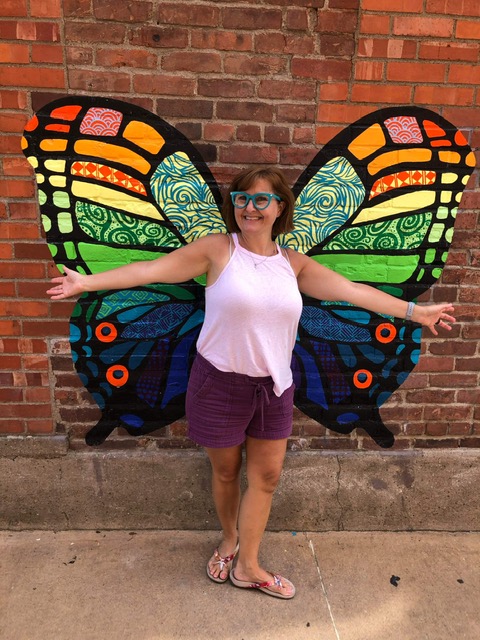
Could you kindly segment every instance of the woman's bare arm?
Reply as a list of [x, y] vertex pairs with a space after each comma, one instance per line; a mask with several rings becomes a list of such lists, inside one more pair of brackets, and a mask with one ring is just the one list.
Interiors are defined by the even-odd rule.
[[[289, 252], [292, 264], [297, 275], [297, 279], [300, 291], [308, 296], [322, 300], [339, 301], [345, 301], [374, 312], [401, 318], [406, 318], [408, 302], [390, 295], [373, 287], [363, 284], [353, 282], [318, 263], [314, 260], [307, 256], [293, 252]], [[415, 305], [413, 310], [412, 321], [428, 326], [434, 335], [438, 335], [435, 324], [451, 330], [449, 322], [455, 322], [455, 318], [449, 314], [453, 311], [453, 305], [448, 304]]]
[[200, 239], [176, 250], [169, 254], [154, 260], [133, 263], [100, 273], [88, 275], [81, 274], [76, 271], [66, 268], [64, 276], [53, 278], [51, 282], [55, 285], [47, 291], [52, 300], [59, 300], [80, 294], [84, 292], [115, 289], [124, 289], [157, 282], [170, 283], [184, 282], [201, 275], [207, 272], [220, 249], [225, 244], [222, 234], [215, 234]]

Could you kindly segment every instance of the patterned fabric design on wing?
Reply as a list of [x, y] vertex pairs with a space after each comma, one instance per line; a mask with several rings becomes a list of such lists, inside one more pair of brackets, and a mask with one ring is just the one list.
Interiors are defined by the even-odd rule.
[[123, 117], [122, 113], [113, 109], [97, 107], [91, 107], [87, 112], [84, 117], [80, 126], [80, 133], [85, 135], [104, 136], [116, 136], [119, 130]]
[[105, 244], [115, 244], [135, 246], [140, 245], [177, 248], [183, 245], [180, 241], [168, 228], [155, 222], [145, 221], [99, 205], [78, 201], [76, 205], [76, 215], [80, 228], [89, 236]]
[[365, 197], [365, 188], [351, 164], [345, 158], [337, 157], [326, 163], [315, 175], [300, 193], [295, 204], [294, 222], [295, 228], [291, 233], [279, 236], [278, 241], [281, 245], [289, 247], [302, 253], [306, 253], [313, 247], [319, 244], [347, 221], [356, 211]]
[[210, 188], [192, 163], [187, 154], [179, 152], [169, 156], [158, 166], [151, 179], [152, 192], [157, 202], [171, 223], [173, 223], [187, 242], [191, 242], [203, 236], [217, 232], [225, 232], [225, 226]]
[[385, 124], [391, 137], [393, 142], [400, 144], [421, 144], [423, 141], [423, 136], [422, 134], [416, 118], [411, 116], [396, 116], [385, 120]]

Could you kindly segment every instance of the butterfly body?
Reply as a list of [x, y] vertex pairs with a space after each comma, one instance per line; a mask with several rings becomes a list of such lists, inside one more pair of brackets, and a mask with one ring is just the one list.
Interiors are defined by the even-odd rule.
[[[84, 273], [94, 273], [132, 262], [157, 258], [207, 234], [227, 232], [220, 211], [222, 198], [213, 176], [195, 148], [180, 132], [158, 117], [134, 105], [110, 99], [83, 96], [65, 98], [45, 106], [26, 127], [23, 150], [36, 171], [42, 220], [55, 264], [74, 268]], [[475, 162], [465, 139], [451, 124], [427, 109], [393, 108], [372, 113], [337, 135], [314, 159], [296, 182], [295, 230], [276, 240], [282, 245], [301, 252], [355, 281], [366, 283], [409, 301], [416, 298], [438, 279], [446, 259], [460, 196]], [[102, 411], [102, 418], [86, 437], [89, 444], [102, 442], [117, 425], [138, 436], [182, 418], [188, 375], [204, 313], [203, 278], [177, 285], [153, 284], [145, 287], [85, 294], [77, 303], [71, 321], [72, 354], [79, 375]], [[392, 317], [382, 317], [342, 302], [324, 302], [304, 297], [304, 308], [292, 360], [298, 408], [328, 428], [344, 434], [362, 426], [381, 446], [391, 446], [393, 438], [380, 419], [379, 408], [406, 378], [420, 357], [420, 327]]]

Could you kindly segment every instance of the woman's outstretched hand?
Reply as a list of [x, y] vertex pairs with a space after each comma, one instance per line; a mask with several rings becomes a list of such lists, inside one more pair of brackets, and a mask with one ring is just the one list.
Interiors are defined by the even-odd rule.
[[65, 275], [57, 277], [52, 279], [51, 282], [56, 285], [47, 290], [47, 294], [51, 297], [52, 300], [60, 300], [74, 296], [84, 292], [83, 280], [87, 277], [74, 270], [64, 267]]
[[437, 327], [441, 327], [448, 330], [451, 330], [451, 323], [453, 323], [457, 320], [450, 314], [455, 310], [452, 304], [446, 303], [448, 304], [438, 304], [416, 305], [413, 312], [412, 320], [421, 324], [429, 328], [434, 335], [438, 335]]

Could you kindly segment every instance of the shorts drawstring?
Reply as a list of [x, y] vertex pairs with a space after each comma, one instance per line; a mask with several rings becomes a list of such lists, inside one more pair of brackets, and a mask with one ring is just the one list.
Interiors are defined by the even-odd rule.
[[255, 411], [258, 405], [258, 402], [260, 402], [261, 418], [261, 431], [264, 431], [264, 410], [265, 402], [268, 407], [270, 405], [270, 401], [267, 389], [264, 384], [257, 383], [255, 386]]

